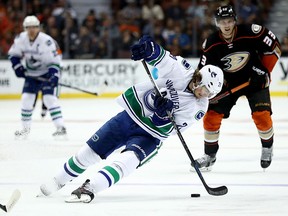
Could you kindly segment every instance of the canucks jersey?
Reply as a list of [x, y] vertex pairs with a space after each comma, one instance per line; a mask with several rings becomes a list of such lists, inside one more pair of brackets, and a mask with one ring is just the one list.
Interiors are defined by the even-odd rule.
[[[167, 51], [160, 47], [160, 54], [154, 59], [148, 62], [152, 66], [156, 67], [158, 70], [158, 77], [156, 81], [158, 88], [159, 86], [160, 91], [164, 90], [168, 93], [166, 97], [173, 101], [174, 115], [175, 122], [180, 130], [183, 131], [194, 123], [199, 121], [204, 115], [208, 107], [208, 98], [203, 98], [197, 99], [193, 93], [187, 89], [189, 83], [195, 70], [186, 60], [179, 56], [173, 56]], [[171, 133], [175, 133], [171, 122], [159, 127], [154, 125], [151, 119], [155, 109], [153, 105], [153, 97], [154, 91], [152, 83], [148, 81], [134, 85], [117, 98], [118, 103], [124, 108], [132, 119], [143, 129], [153, 136], [161, 140], [166, 139]]]
[[26, 73], [27, 76], [34, 76], [34, 77], [43, 75], [47, 73], [49, 68], [52, 67], [59, 71], [60, 71], [60, 67], [61, 57], [58, 52], [57, 45], [53, 38], [43, 32], [39, 32], [38, 36], [36, 37], [34, 41], [30, 41], [27, 32], [21, 32], [15, 39], [13, 44], [9, 50], [7, 55], [21, 58], [19, 59], [24, 59], [27, 72]]
[[211, 64], [219, 67], [223, 70], [225, 79], [230, 88], [237, 86], [249, 80], [252, 73], [268, 73], [272, 71], [275, 64], [280, 57], [281, 53], [279, 42], [276, 36], [268, 29], [259, 25], [253, 24], [251, 25], [239, 25], [235, 26], [235, 32], [233, 40], [231, 42], [227, 42], [222, 36], [220, 31], [216, 31], [205, 40], [202, 46], [202, 52], [198, 66], [200, 70], [204, 65]]

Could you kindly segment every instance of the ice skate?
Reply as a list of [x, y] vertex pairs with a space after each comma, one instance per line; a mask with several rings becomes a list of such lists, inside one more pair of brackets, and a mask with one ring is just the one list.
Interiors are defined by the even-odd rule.
[[65, 200], [65, 202], [70, 203], [89, 203], [94, 199], [94, 195], [90, 186], [90, 180], [88, 179], [82, 184], [83, 185], [72, 192], [70, 197]]
[[260, 160], [261, 166], [264, 170], [265, 172], [265, 169], [269, 167], [272, 161], [273, 151], [273, 147], [267, 148], [262, 147], [261, 162]]
[[[202, 172], [208, 172], [212, 170], [212, 167], [216, 161], [216, 156], [215, 154], [211, 155], [204, 154], [201, 158], [196, 159], [195, 161], [197, 164], [199, 168]], [[192, 172], [196, 172], [195, 171], [194, 167], [191, 167], [190, 171]]]
[[66, 133], [66, 128], [64, 127], [61, 127], [57, 128], [56, 132], [55, 132], [51, 135], [55, 138], [61, 138], [59, 139], [63, 138], [66, 138], [67, 132]]
[[28, 136], [30, 132], [30, 128], [22, 128], [24, 129], [15, 131], [15, 138], [18, 139], [23, 139], [21, 140], [27, 139]]
[[41, 185], [40, 188], [41, 193], [38, 195], [37, 196], [37, 197], [44, 196], [42, 195], [47, 196], [48, 196], [53, 193], [61, 189], [64, 185], [59, 184], [55, 178], [54, 178], [49, 181]]

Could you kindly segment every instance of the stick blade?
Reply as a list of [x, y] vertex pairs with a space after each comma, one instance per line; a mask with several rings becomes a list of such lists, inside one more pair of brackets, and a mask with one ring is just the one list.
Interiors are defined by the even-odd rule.
[[206, 188], [208, 193], [211, 195], [217, 196], [221, 196], [227, 194], [228, 192], [228, 188], [225, 186], [219, 186], [221, 187], [213, 188]]
[[9, 201], [7, 203], [5, 207], [6, 207], [6, 212], [10, 212], [11, 210], [15, 205], [17, 203], [21, 196], [21, 194], [20, 190], [17, 189], [13, 191], [12, 196], [11, 196]]

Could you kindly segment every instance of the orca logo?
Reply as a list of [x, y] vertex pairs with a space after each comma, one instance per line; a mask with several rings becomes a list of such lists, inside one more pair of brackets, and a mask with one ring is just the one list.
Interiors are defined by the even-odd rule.
[[212, 71], [211, 73], [211, 77], [214, 78], [217, 76], [217, 73], [216, 73]]
[[99, 136], [95, 133], [91, 138], [93, 142], [97, 142], [99, 140]]
[[199, 111], [195, 114], [195, 118], [197, 121], [201, 119], [201, 117], [202, 119], [205, 114], [205, 112], [201, 110]]

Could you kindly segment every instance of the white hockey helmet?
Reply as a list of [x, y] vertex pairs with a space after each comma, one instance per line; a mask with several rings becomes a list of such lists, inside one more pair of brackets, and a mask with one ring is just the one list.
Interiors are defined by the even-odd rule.
[[40, 26], [40, 22], [38, 18], [36, 16], [32, 15], [30, 16], [26, 16], [23, 22], [23, 26], [25, 30], [27, 27], [34, 26], [38, 26], [38, 27]]
[[199, 70], [201, 71], [199, 71], [202, 76], [202, 80], [198, 83], [198, 87], [205, 86], [209, 92], [209, 94], [208, 98], [210, 99], [216, 96], [221, 90], [223, 85], [224, 79], [223, 71], [218, 67], [213, 65], [206, 65]]

